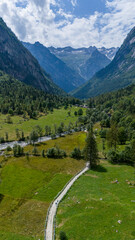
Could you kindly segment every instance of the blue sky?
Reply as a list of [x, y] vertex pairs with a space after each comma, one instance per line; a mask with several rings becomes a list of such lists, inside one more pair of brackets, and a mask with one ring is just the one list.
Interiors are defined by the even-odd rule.
[[0, 16], [4, 19], [7, 24], [15, 33], [20, 40], [33, 43], [37, 40], [46, 46], [51, 46], [60, 47], [71, 46], [76, 48], [81, 47], [97, 46], [98, 47], [115, 47], [120, 46], [130, 30], [135, 26], [135, 0], [64, 0], [11, 0], [13, 1], [5, 0], [0, 0]]
[[64, 1], [64, 0], [62, 1], [64, 8], [64, 10], [67, 11], [71, 11], [75, 16], [80, 17], [87, 17], [91, 14], [94, 14], [95, 11], [104, 12], [106, 12], [106, 9], [105, 0], [92, 0], [94, 1], [88, 0], [78, 0], [76, 3], [75, 8], [72, 4], [70, 0]]

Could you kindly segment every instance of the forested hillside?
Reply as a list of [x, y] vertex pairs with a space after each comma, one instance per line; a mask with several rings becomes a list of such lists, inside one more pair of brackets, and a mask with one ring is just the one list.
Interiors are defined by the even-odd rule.
[[135, 85], [132, 85], [125, 88], [111, 93], [107, 93], [88, 100], [88, 104], [90, 108], [89, 110], [91, 114], [90, 114], [95, 123], [97, 121], [103, 121], [105, 126], [108, 124], [108, 126], [110, 125], [111, 121], [112, 120], [119, 124], [121, 126], [126, 127], [130, 127], [130, 122], [134, 122], [135, 116]]
[[32, 55], [22, 44], [17, 38], [13, 32], [8, 28], [6, 24], [3, 20], [4, 19], [0, 18], [0, 70], [4, 71], [4, 72], [29, 85], [31, 85], [46, 92], [54, 94], [59, 94], [63, 95], [65, 94], [63, 90], [62, 90], [56, 85], [54, 83], [50, 78], [50, 76], [44, 71], [43, 71], [38, 62]]
[[53, 111], [53, 108], [58, 108], [65, 105], [78, 103], [80, 101], [73, 98], [67, 96], [67, 97], [58, 96], [49, 94], [44, 92], [45, 91], [38, 90], [19, 81], [0, 71], [0, 111], [3, 115], [8, 113], [12, 115], [21, 115], [23, 114], [27, 115], [28, 114], [31, 118], [35, 118], [38, 116], [39, 112], [42, 113], [46, 113], [49, 109], [49, 111]]

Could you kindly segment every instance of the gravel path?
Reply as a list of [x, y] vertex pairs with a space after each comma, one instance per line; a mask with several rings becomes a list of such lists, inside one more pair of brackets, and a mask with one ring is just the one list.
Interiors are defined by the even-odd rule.
[[53, 225], [54, 221], [58, 206], [60, 202], [63, 198], [74, 183], [77, 179], [87, 171], [89, 170], [89, 163], [87, 163], [85, 168], [72, 179], [68, 184], [57, 198], [53, 203], [49, 211], [48, 217], [47, 224], [45, 231], [45, 240], [54, 240], [53, 237], [54, 230]]

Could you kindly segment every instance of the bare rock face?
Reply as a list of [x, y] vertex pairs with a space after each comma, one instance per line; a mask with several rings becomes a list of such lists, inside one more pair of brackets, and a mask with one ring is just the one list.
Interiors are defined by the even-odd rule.
[[46, 92], [53, 93], [62, 93], [62, 90], [61, 90], [50, 80], [49, 75], [42, 70], [38, 62], [32, 55], [22, 44], [17, 38], [13, 32], [8, 28], [4, 21], [0, 17], [0, 70], [1, 70], [10, 75], [23, 82], [27, 84], [43, 90]]
[[[70, 47], [60, 48], [56, 48], [52, 47], [48, 48], [52, 54], [53, 54], [63, 61], [69, 68], [73, 70], [84, 79], [85, 79], [85, 82], [95, 75], [95, 73], [102, 69], [102, 68], [107, 66], [111, 61], [116, 53], [117, 49], [115, 48], [108, 49], [104, 48], [97, 49], [95, 46], [91, 46], [88, 48], [77, 48], [77, 49]], [[83, 80], [82, 83], [83, 85]]]

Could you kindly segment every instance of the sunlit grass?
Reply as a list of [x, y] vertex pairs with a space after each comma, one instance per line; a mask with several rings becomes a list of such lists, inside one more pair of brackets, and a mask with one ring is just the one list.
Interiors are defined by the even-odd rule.
[[[7, 158], [7, 161], [5, 161], [3, 156], [0, 157], [0, 161], [4, 161], [1, 170], [1, 177], [0, 192], [1, 196], [0, 207], [0, 240], [26, 240], [37, 239], [43, 240], [44, 232], [44, 227], [47, 211], [51, 202], [58, 193], [73, 176], [85, 166], [85, 162], [82, 160], [76, 160], [69, 157], [62, 159], [52, 159], [44, 158], [40, 155], [41, 156], [34, 156], [30, 155], [28, 160], [25, 156], [17, 158], [13, 157]], [[74, 147], [80, 145], [80, 147], [84, 147], [85, 133], [76, 133], [75, 134], [66, 136], [58, 139], [49, 141], [45, 143], [39, 144], [37, 147], [40, 154], [43, 149], [47, 150], [47, 148], [57, 145], [61, 148], [67, 151], [68, 156]], [[27, 151], [31, 152], [34, 147], [30, 145], [24, 148], [25, 153]]]
[[[44, 133], [45, 125], [46, 125], [50, 126], [53, 130], [54, 129], [54, 125], [55, 123], [58, 127], [62, 121], [66, 126], [67, 124], [68, 126], [69, 122], [75, 123], [77, 120], [78, 116], [76, 116], [75, 117], [74, 112], [78, 110], [80, 108], [74, 107], [66, 109], [63, 108], [59, 109], [54, 109], [53, 113], [49, 113], [48, 115], [39, 117], [37, 120], [31, 119], [25, 120], [20, 116], [12, 116], [11, 118], [13, 123], [11, 124], [9, 124], [5, 122], [7, 115], [4, 115], [0, 114], [0, 137], [4, 137], [6, 132], [8, 132], [9, 138], [9, 140], [16, 140], [16, 129], [20, 129], [19, 130], [24, 132], [25, 137], [29, 135], [33, 128], [37, 125], [41, 126]], [[70, 110], [71, 114], [69, 117], [68, 113]], [[86, 110], [84, 109], [83, 108], [84, 115]]]
[[[135, 213], [134, 209], [135, 205], [135, 186], [129, 185], [128, 182], [135, 182], [134, 168], [129, 166], [116, 165], [112, 165], [106, 161], [101, 161], [101, 167], [94, 171], [89, 171], [76, 182], [65, 198], [61, 203], [58, 211], [57, 218], [57, 239], [59, 239], [59, 232], [62, 231], [66, 232], [68, 239], [79, 240], [91, 240], [89, 239], [98, 240], [100, 239], [105, 240], [120, 240], [124, 240], [135, 239]], [[114, 183], [117, 178], [119, 184]], [[118, 223], [119, 219], [122, 222]]]

